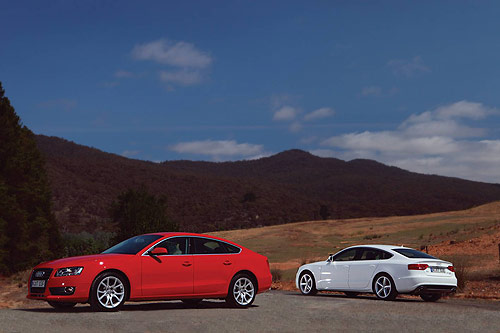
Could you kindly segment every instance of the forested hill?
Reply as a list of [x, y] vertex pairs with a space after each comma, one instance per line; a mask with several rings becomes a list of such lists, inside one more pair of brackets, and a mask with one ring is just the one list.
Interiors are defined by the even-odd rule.
[[52, 190], [56, 218], [64, 231], [76, 232], [86, 230], [110, 229], [109, 210], [110, 203], [122, 192], [128, 188], [146, 187], [151, 193], [167, 196], [170, 217], [180, 224], [182, 231], [204, 231], [250, 227], [324, 218], [347, 218], [369, 216], [405, 215], [463, 209], [500, 199], [500, 185], [481, 183], [454, 178], [414, 173], [369, 160], [353, 160], [348, 162], [333, 158], [320, 158], [300, 150], [291, 150], [257, 160], [219, 163], [210, 162], [172, 161], [157, 163], [130, 159], [77, 144], [60, 138], [38, 135], [36, 139], [39, 147], [45, 158]]

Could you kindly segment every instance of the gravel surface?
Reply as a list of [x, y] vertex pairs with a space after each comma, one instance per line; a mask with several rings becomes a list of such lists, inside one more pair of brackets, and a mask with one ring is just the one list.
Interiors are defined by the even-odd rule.
[[195, 308], [189, 308], [179, 301], [144, 303], [126, 303], [122, 311], [113, 313], [101, 313], [91, 312], [88, 305], [79, 305], [70, 311], [58, 312], [39, 301], [39, 307], [22, 309], [0, 309], [0, 332], [56, 332], [60, 331], [73, 332], [184, 332], [253, 332], [274, 331], [285, 332], [308, 331], [354, 331], [461, 332], [500, 332], [500, 301], [449, 299], [441, 300], [436, 303], [427, 303], [414, 299], [400, 299], [392, 302], [380, 301], [372, 297], [348, 298], [340, 295], [322, 294], [307, 297], [294, 292], [274, 291], [258, 295], [253, 306], [247, 309], [228, 309], [223, 301], [205, 301]]

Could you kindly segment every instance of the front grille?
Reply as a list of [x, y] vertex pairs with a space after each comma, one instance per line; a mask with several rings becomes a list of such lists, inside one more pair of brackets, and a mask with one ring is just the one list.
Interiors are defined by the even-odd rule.
[[[48, 268], [40, 268], [42, 269], [38, 269], [34, 270], [31, 276], [30, 283], [30, 293], [34, 294], [43, 294], [45, 291], [47, 284], [47, 282], [53, 270], [54, 269]], [[45, 282], [45, 287], [31, 287], [32, 285], [32, 281], [35, 280], [44, 280]]]

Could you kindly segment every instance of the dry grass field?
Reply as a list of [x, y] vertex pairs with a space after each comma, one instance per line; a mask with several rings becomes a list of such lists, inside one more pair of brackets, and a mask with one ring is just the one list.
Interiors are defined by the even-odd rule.
[[[293, 281], [297, 268], [304, 263], [326, 259], [328, 255], [350, 245], [363, 244], [388, 244], [403, 245], [419, 249], [427, 245], [429, 253], [454, 262], [455, 266], [461, 270], [461, 279], [466, 284], [457, 296], [500, 299], [500, 265], [498, 245], [500, 241], [500, 201], [467, 210], [424, 215], [315, 221], [303, 222], [249, 229], [215, 232], [210, 234], [229, 239], [267, 256], [274, 274], [280, 275], [279, 281], [274, 282], [274, 287], [280, 289], [295, 289]], [[38, 306], [37, 302], [28, 301], [25, 297], [29, 272], [24, 272], [9, 278], [0, 278], [0, 308], [15, 307]]]
[[459, 294], [466, 297], [500, 298], [500, 264], [498, 244], [500, 243], [500, 201], [466, 210], [423, 215], [335, 220], [311, 221], [258, 228], [210, 233], [214, 235], [229, 239], [267, 256], [270, 261], [272, 270], [282, 278], [274, 285], [279, 288], [294, 288], [292, 281], [299, 266], [306, 262], [325, 260], [329, 254], [348, 246], [360, 244], [390, 244], [407, 246], [419, 249], [425, 246], [430, 254], [453, 261], [460, 270], [460, 278], [465, 283]]

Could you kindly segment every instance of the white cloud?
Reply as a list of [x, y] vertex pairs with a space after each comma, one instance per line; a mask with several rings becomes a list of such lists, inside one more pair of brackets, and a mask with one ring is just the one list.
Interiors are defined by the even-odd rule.
[[430, 68], [424, 64], [423, 60], [420, 56], [416, 56], [411, 59], [394, 59], [389, 61], [387, 65], [391, 68], [394, 74], [399, 76], [412, 77], [418, 74], [431, 72]]
[[361, 94], [363, 96], [381, 96], [382, 94], [382, 88], [379, 86], [367, 86], [362, 89]]
[[290, 121], [295, 119], [299, 112], [296, 108], [289, 106], [283, 106], [274, 113], [273, 119], [279, 121]]
[[332, 116], [334, 115], [334, 110], [330, 108], [326, 107], [324, 107], [313, 111], [309, 113], [304, 116], [304, 120], [307, 120], [305, 121], [320, 119]]
[[205, 140], [203, 141], [180, 142], [170, 147], [170, 149], [176, 152], [186, 154], [193, 154], [209, 156], [216, 159], [242, 157], [252, 157], [259, 156], [266, 153], [263, 150], [263, 145], [259, 145], [247, 143], [239, 143], [233, 140]]
[[177, 42], [170, 41], [163, 39], [152, 41], [152, 42], [137, 45], [133, 48], [132, 53], [133, 58], [140, 60], [149, 60], [176, 67], [205, 68], [209, 66], [213, 61], [212, 57], [209, 54], [198, 49], [191, 43], [181, 41]]
[[498, 110], [492, 108], [486, 107], [480, 103], [470, 102], [463, 100], [450, 105], [437, 108], [435, 112], [437, 118], [446, 119], [455, 118], [459, 118], [482, 119], [489, 115], [493, 114], [498, 113]]
[[337, 153], [333, 150], [329, 149], [317, 149], [313, 150], [308, 151], [315, 156], [324, 157], [335, 157]]
[[126, 150], [122, 152], [121, 155], [125, 157], [129, 157], [137, 155], [141, 152], [137, 150]]
[[317, 150], [318, 154], [326, 155], [328, 150], [337, 151], [337, 155], [345, 159], [358, 158], [373, 158], [388, 164], [398, 166], [412, 171], [461, 177], [476, 180], [500, 182], [500, 140], [484, 138], [489, 133], [485, 128], [473, 127], [466, 123], [464, 119], [475, 120], [499, 114], [498, 110], [481, 104], [465, 101], [462, 101], [411, 116], [394, 130], [382, 131], [369, 131], [348, 133], [331, 137], [323, 141], [322, 145], [330, 148]]
[[201, 73], [197, 71], [181, 70], [175, 71], [160, 71], [160, 79], [164, 82], [176, 84], [186, 86], [188, 86], [200, 83], [202, 81], [202, 77]]
[[114, 77], [117, 78], [130, 78], [134, 77], [134, 74], [131, 72], [123, 70], [118, 70], [114, 73]]

